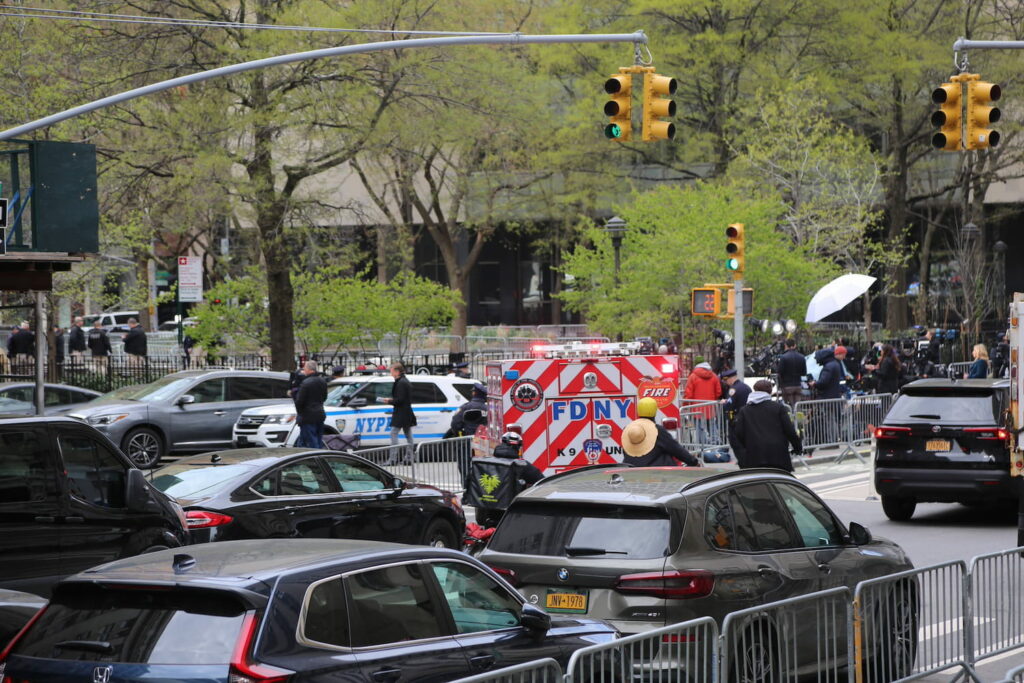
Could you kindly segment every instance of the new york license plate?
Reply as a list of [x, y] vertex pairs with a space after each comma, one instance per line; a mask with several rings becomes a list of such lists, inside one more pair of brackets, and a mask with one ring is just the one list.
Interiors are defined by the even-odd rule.
[[546, 596], [546, 602], [545, 606], [547, 610], [552, 612], [583, 613], [587, 611], [588, 596], [586, 592], [566, 591], [549, 591]]
[[951, 444], [949, 440], [939, 439], [935, 439], [926, 441], [926, 450], [931, 451], [949, 451], [951, 448]]

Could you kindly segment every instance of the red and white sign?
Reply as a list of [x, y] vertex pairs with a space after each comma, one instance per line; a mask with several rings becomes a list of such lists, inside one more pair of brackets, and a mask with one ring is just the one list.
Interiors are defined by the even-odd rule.
[[636, 416], [636, 400], [649, 395], [659, 403], [658, 423], [667, 418], [679, 419], [678, 394], [679, 370], [678, 357], [669, 355], [639, 356], [624, 355], [593, 358], [558, 358], [497, 361], [487, 364], [486, 375], [488, 394], [488, 435], [491, 447], [496, 446], [508, 425], [519, 425], [523, 438], [522, 456], [547, 474], [592, 464], [622, 462], [621, 432]]
[[201, 257], [191, 256], [179, 256], [178, 261], [178, 297], [180, 302], [203, 302], [203, 265]]

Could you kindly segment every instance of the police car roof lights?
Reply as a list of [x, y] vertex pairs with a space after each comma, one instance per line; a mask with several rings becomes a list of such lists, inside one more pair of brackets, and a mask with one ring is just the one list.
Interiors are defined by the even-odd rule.
[[532, 347], [532, 356], [540, 358], [588, 358], [598, 356], [624, 356], [638, 353], [641, 349], [641, 342], [602, 342], [598, 343], [584, 342], [573, 342], [562, 344], [537, 344]]

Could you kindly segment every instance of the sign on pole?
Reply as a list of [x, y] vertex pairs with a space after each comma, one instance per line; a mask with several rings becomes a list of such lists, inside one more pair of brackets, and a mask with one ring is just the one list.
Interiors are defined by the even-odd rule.
[[180, 302], [203, 302], [203, 266], [201, 257], [191, 256], [179, 256], [178, 261], [178, 298]]

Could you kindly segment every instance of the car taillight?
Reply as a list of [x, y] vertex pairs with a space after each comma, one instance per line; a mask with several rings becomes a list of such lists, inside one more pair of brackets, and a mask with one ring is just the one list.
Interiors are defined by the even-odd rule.
[[230, 666], [228, 683], [282, 683], [288, 680], [294, 672], [252, 661], [252, 649], [259, 624], [259, 620], [255, 612], [248, 612], [244, 617], [239, 636], [232, 655]]
[[188, 530], [216, 527], [228, 524], [233, 521], [233, 517], [215, 512], [200, 510], [188, 510], [185, 515]]
[[1006, 429], [993, 427], [981, 427], [979, 428], [965, 428], [964, 432], [975, 436], [981, 440], [1000, 440], [1005, 441], [1009, 439], [1009, 433]]
[[47, 606], [42, 606], [29, 620], [7, 644], [0, 653], [0, 677], [2, 677], [2, 683], [12, 683], [13, 679], [9, 676], [4, 675], [4, 670], [6, 667], [6, 661], [9, 655], [15, 646], [24, 635], [31, 628], [47, 609]]
[[876, 427], [874, 431], [874, 437], [877, 439], [892, 439], [904, 435], [909, 434], [912, 430], [908, 427]]
[[615, 590], [621, 592], [641, 594], [670, 599], [687, 599], [708, 596], [714, 588], [714, 574], [705, 570], [688, 570], [631, 574], [620, 576]]
[[501, 576], [513, 586], [519, 586], [519, 580], [515, 570], [493, 565], [488, 565], [493, 571]]

